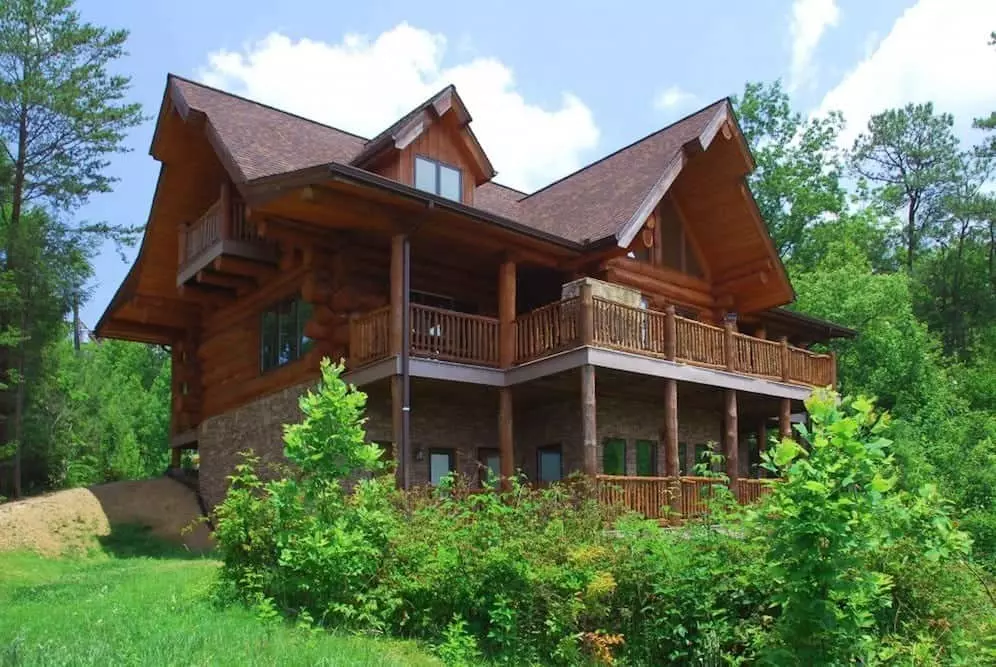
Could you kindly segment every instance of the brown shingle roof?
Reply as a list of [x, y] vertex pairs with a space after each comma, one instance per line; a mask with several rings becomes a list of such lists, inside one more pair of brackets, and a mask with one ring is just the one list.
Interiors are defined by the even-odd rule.
[[699, 137], [719, 109], [726, 104], [725, 98], [610, 155], [524, 198], [518, 205], [522, 220], [539, 229], [574, 241], [597, 240], [612, 235], [630, 219], [686, 143]]
[[[726, 100], [721, 100], [531, 194], [527, 194], [493, 182], [485, 183], [475, 190], [475, 207], [574, 242], [593, 241], [613, 235], [635, 212], [685, 144], [699, 136]], [[204, 114], [231, 156], [244, 182], [330, 163], [350, 164], [373, 143], [362, 137], [170, 74], [170, 81], [186, 106]], [[421, 105], [385, 131], [390, 131], [426, 105]]]
[[171, 81], [187, 106], [206, 115], [246, 181], [331, 162], [349, 163], [362, 149], [367, 140], [356, 135], [171, 75]]

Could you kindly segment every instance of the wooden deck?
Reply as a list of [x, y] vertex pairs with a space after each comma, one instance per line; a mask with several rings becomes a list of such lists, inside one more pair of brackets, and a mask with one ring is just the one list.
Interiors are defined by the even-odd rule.
[[[631, 307], [599, 298], [584, 295], [544, 306], [514, 318], [514, 367], [585, 345], [811, 387], [835, 384], [835, 361], [831, 355], [819, 354], [789, 345], [786, 341], [771, 341], [738, 333], [731, 327], [718, 327], [676, 315], [673, 310], [656, 311]], [[499, 367], [499, 319], [411, 304], [411, 352], [412, 356], [490, 367]], [[390, 307], [386, 306], [352, 318], [350, 325], [350, 365], [354, 369], [390, 356]]]

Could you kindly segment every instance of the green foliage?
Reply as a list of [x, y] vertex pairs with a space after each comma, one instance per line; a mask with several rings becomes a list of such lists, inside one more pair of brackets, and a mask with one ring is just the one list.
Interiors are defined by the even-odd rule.
[[48, 488], [62, 488], [161, 475], [168, 464], [170, 365], [169, 356], [155, 346], [109, 340], [84, 344], [78, 354], [68, 339], [64, 338], [46, 350], [41, 362], [41, 380], [33, 385], [25, 417], [26, 450], [25, 469], [27, 479]]
[[[305, 422], [284, 434], [291, 466], [282, 479], [262, 481], [252, 455], [237, 470], [224, 503], [217, 510], [216, 535], [223, 564], [214, 593], [221, 600], [242, 602], [264, 619], [285, 615], [304, 625], [421, 639], [450, 664], [564, 664], [746, 664], [765, 661], [783, 664], [836, 664], [888, 654], [888, 659], [929, 651], [948, 658], [977, 654], [994, 617], [973, 583], [951, 576], [923, 579], [911, 569], [945, 568], [967, 552], [968, 539], [954, 527], [934, 489], [913, 496], [898, 490], [882, 419], [863, 398], [838, 407], [835, 395], [810, 402], [814, 432], [800, 431], [812, 444], [808, 451], [788, 439], [771, 452], [766, 465], [785, 479], [758, 512], [720, 511], [677, 532], [603, 506], [584, 477], [536, 490], [511, 481], [510, 490], [469, 493], [461, 479], [451, 478], [435, 490], [396, 492], [392, 475], [376, 476], [378, 452], [362, 442], [362, 395], [342, 383], [339, 367], [325, 363], [320, 386], [302, 400]], [[958, 586], [968, 586], [977, 605], [975, 621], [957, 610]]]

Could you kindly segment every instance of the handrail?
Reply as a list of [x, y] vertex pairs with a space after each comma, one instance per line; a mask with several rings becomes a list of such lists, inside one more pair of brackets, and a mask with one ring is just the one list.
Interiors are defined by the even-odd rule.
[[[621, 506], [641, 514], [650, 519], [662, 519], [673, 513], [685, 518], [698, 516], [707, 513], [710, 501], [713, 497], [717, 486], [725, 485], [724, 481], [716, 478], [699, 476], [661, 477], [617, 475], [600, 475], [595, 476], [597, 499], [605, 504]], [[739, 479], [735, 486], [735, 495], [740, 503], [745, 504], [756, 502], [769, 493], [777, 480], [769, 479]]]
[[411, 353], [416, 356], [488, 366], [499, 366], [498, 326], [497, 318], [459, 312], [411, 303]]
[[389, 356], [390, 322], [390, 305], [350, 318], [350, 330], [349, 351], [350, 367], [354, 368]]
[[593, 297], [593, 326], [594, 344], [601, 346], [653, 356], [666, 356], [665, 342], [666, 316], [663, 312], [630, 306], [598, 297]]
[[832, 355], [818, 354], [803, 349], [790, 346], [788, 362], [788, 380], [818, 386], [825, 386], [833, 383], [833, 367], [834, 361]]
[[725, 344], [724, 339], [725, 329], [702, 322], [682, 317], [676, 315], [676, 354], [679, 359], [701, 365], [713, 367], [724, 367], [726, 363]]
[[580, 297], [574, 297], [546, 305], [517, 317], [515, 323], [515, 363], [519, 364], [575, 347], [580, 344]]
[[740, 372], [762, 377], [781, 378], [781, 345], [776, 341], [770, 341], [739, 333], [734, 333], [736, 356], [736, 369]]
[[193, 261], [202, 253], [221, 239], [221, 200], [219, 199], [212, 204], [203, 215], [194, 222], [186, 227], [182, 235], [184, 252], [181, 264], [181, 269]]

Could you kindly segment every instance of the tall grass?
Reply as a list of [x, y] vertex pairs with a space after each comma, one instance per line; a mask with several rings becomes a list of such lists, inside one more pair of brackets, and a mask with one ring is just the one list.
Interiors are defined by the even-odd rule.
[[284, 665], [435, 665], [440, 664], [410, 643], [306, 632], [276, 621], [263, 622], [248, 610], [236, 608], [218, 609], [205, 594], [219, 564], [215, 560], [195, 557], [161, 546], [135, 530], [118, 530], [102, 552], [83, 557], [53, 559], [25, 553], [0, 554], [0, 667], [100, 665], [217, 665], [221, 666]]

